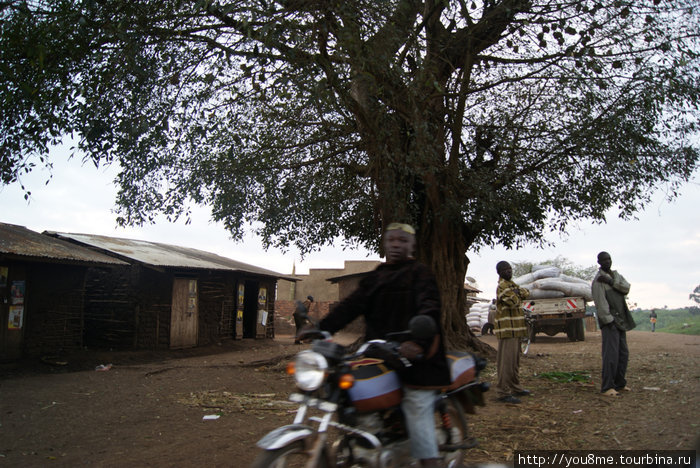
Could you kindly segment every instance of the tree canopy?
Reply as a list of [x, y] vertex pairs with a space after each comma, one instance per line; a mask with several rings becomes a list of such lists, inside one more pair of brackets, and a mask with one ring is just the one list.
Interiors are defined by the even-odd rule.
[[699, 285], [695, 287], [695, 289], [689, 295], [689, 299], [690, 299], [700, 304], [700, 285]]
[[587, 219], [602, 222], [610, 208], [629, 218], [647, 202], [655, 188], [664, 187], [671, 198], [693, 174], [698, 164], [697, 125], [700, 90], [698, 63], [700, 17], [695, 0], [192, 0], [54, 0], [0, 0], [0, 176], [4, 184], [21, 182], [21, 175], [37, 164], [49, 164], [48, 148], [68, 134], [75, 137], [77, 153], [98, 165], [119, 162], [118, 220], [125, 224], [149, 223], [158, 212], [174, 218], [185, 215], [191, 203], [211, 206], [213, 219], [222, 221], [236, 239], [252, 228], [267, 245], [295, 245], [304, 253], [340, 238], [378, 251], [382, 227], [393, 220], [413, 223], [418, 229], [418, 258], [431, 266], [438, 277], [450, 328], [458, 335], [464, 328], [461, 305], [469, 252], [493, 243], [515, 248], [526, 242], [542, 243], [548, 230], [564, 231], [572, 221]]

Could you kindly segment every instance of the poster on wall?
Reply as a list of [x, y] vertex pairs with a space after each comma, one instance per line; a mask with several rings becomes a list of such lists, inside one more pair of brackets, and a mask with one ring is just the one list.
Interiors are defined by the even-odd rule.
[[243, 284], [238, 284], [238, 301], [236, 319], [238, 322], [242, 322], [243, 318], [243, 313], [245, 293], [245, 288]]
[[257, 327], [256, 336], [259, 337], [264, 337], [265, 333], [265, 328], [267, 325], [268, 320], [267, 303], [267, 288], [261, 286], [258, 291], [258, 317], [260, 326]]
[[7, 285], [9, 267], [5, 266], [0, 266], [0, 288], [6, 287]]
[[24, 307], [21, 305], [12, 305], [9, 310], [8, 329], [13, 330], [18, 330], [22, 328], [23, 322], [23, 315]]
[[238, 307], [241, 308], [243, 307], [244, 303], [245, 292], [245, 288], [243, 284], [239, 284], [238, 289]]
[[25, 281], [13, 281], [11, 288], [11, 304], [24, 304], [25, 288]]

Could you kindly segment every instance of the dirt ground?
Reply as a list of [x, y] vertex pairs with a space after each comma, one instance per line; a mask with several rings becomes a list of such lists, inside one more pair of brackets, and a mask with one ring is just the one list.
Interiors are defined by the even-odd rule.
[[[307, 346], [293, 345], [291, 337], [284, 336], [271, 341], [242, 340], [208, 348], [168, 352], [89, 352], [67, 357], [65, 363], [25, 363], [21, 369], [2, 369], [0, 376], [0, 466], [80, 466], [113, 467], [121, 466], [216, 467], [247, 466], [256, 455], [255, 442], [272, 428], [291, 422], [293, 409], [285, 400], [294, 386], [283, 370], [288, 357]], [[600, 355], [600, 333], [587, 333], [585, 342], [569, 343], [563, 334], [552, 337], [541, 335], [521, 364], [521, 380], [534, 393], [519, 406], [495, 402], [494, 392], [487, 393], [487, 405], [469, 417], [471, 434], [479, 440], [479, 447], [467, 451], [468, 464], [511, 461], [514, 450], [561, 449], [670, 449], [680, 450], [695, 449], [700, 429], [700, 337], [633, 331], [627, 334], [631, 353], [628, 378], [633, 391], [615, 399], [599, 395]], [[539, 376], [554, 371], [587, 371], [593, 382], [558, 382]], [[482, 375], [485, 381], [495, 382], [495, 369], [492, 361]], [[95, 366], [113, 364], [108, 371], [96, 371]], [[495, 346], [495, 339], [490, 336], [483, 339]]]

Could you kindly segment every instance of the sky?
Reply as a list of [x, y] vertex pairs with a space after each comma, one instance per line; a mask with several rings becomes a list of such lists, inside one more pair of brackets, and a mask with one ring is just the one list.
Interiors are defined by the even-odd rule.
[[[120, 228], [116, 226], [114, 204], [117, 190], [113, 183], [117, 168], [96, 168], [90, 163], [83, 165], [79, 159], [67, 160], [65, 149], [58, 149], [52, 153], [53, 177], [46, 185], [49, 174], [46, 169], [38, 169], [22, 177], [22, 183], [32, 193], [27, 202], [19, 184], [0, 186], [0, 222], [21, 225], [38, 232], [51, 231], [102, 235], [158, 242], [199, 249], [288, 275], [294, 267], [297, 274], [307, 273], [310, 268], [343, 268], [343, 260], [381, 260], [377, 255], [364, 250], [343, 250], [339, 247], [326, 247], [303, 258], [292, 247], [286, 253], [277, 249], [263, 250], [261, 240], [251, 235], [241, 242], [234, 242], [221, 224], [211, 222], [207, 208], [194, 208], [191, 224], [187, 225], [182, 220], [172, 224], [163, 218], [154, 225]], [[548, 239], [556, 245], [546, 249], [529, 246], [516, 250], [483, 248], [478, 252], [467, 252], [470, 262], [467, 275], [475, 280], [483, 298], [494, 297], [497, 280], [495, 265], [499, 261], [540, 263], [561, 256], [582, 267], [595, 266], [597, 253], [604, 250], [611, 254], [613, 265], [632, 285], [628, 300], [640, 308], [676, 308], [694, 305], [688, 296], [700, 282], [700, 177], [697, 173], [695, 179], [681, 188], [679, 197], [672, 202], [665, 201], [662, 193], [655, 194], [653, 202], [633, 220], [623, 222], [611, 211], [606, 224], [581, 223], [574, 226], [563, 237], [553, 233]]]

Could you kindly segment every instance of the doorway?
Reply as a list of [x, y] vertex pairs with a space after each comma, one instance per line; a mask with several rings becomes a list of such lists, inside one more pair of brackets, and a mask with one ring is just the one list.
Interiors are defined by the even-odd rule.
[[187, 278], [175, 278], [173, 282], [173, 288], [171, 312], [170, 337], [170, 348], [185, 348], [197, 346], [198, 325], [198, 283], [197, 279]]

